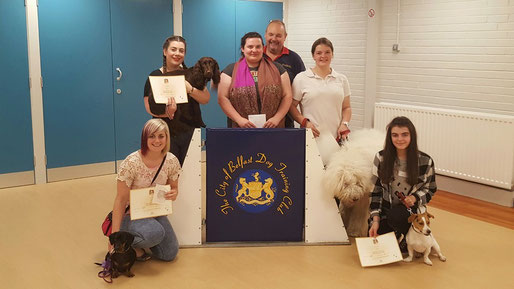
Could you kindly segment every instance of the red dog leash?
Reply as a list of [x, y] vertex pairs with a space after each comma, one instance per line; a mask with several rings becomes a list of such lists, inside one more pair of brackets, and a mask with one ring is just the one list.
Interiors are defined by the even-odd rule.
[[410, 214], [411, 215], [413, 214], [412, 210], [408, 205], [405, 200], [406, 198], [406, 196], [401, 192], [396, 191], [395, 193], [396, 195], [404, 205], [407, 209], [407, 210]]

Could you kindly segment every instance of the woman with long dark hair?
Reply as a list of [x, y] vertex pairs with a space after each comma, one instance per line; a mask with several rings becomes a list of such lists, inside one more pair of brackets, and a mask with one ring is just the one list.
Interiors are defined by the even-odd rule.
[[[401, 116], [393, 119], [388, 125], [384, 149], [376, 154], [374, 161], [373, 175], [374, 189], [371, 195], [370, 212], [371, 222], [369, 232], [370, 237], [394, 231], [398, 238], [406, 235], [410, 225], [407, 220], [411, 213], [422, 212], [426, 211], [426, 205], [430, 201], [437, 189], [435, 178], [434, 162], [429, 155], [418, 150], [416, 129], [411, 121], [406, 117]], [[403, 244], [399, 246], [402, 250]]]
[[[205, 127], [201, 115], [199, 104], [207, 104], [210, 98], [210, 94], [206, 87], [202, 90], [196, 89], [186, 80], [186, 89], [188, 96], [188, 103], [176, 105], [174, 98], [170, 98], [167, 105], [161, 105], [155, 104], [151, 98], [152, 92], [149, 80], [147, 79], [144, 90], [144, 102], [146, 111], [155, 118], [161, 118], [166, 122], [169, 128], [171, 145], [170, 150], [179, 160], [182, 166], [195, 128], [201, 127]], [[164, 41], [163, 48], [163, 66], [150, 73], [150, 76], [161, 76], [173, 71], [187, 68], [184, 62], [187, 47], [185, 39], [180, 36], [171, 36]], [[194, 115], [189, 119], [175, 117], [175, 113], [178, 109], [185, 109], [196, 112], [199, 115]], [[194, 106], [194, 109], [190, 108]]]

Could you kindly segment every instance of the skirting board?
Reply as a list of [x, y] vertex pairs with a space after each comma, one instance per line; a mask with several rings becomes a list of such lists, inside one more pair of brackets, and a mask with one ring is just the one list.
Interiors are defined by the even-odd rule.
[[514, 191], [511, 191], [498, 188], [476, 183], [440, 175], [437, 175], [436, 180], [438, 189], [452, 193], [469, 197], [489, 202], [508, 207], [514, 207]]
[[31, 185], [35, 183], [34, 180], [34, 172], [33, 170], [31, 171], [18, 172], [14, 173], [0, 174], [0, 188], [14, 187], [16, 186]]
[[111, 174], [115, 174], [115, 161], [108, 162], [91, 164], [64, 167], [49, 169], [47, 169], [47, 178], [48, 182], [52, 182], [72, 179], [88, 177], [104, 175]]

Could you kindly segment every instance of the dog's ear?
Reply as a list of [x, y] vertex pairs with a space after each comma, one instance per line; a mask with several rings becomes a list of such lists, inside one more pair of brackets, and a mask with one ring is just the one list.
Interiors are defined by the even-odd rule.
[[417, 218], [417, 215], [415, 214], [411, 215], [410, 215], [408, 219], [408, 222], [411, 223]]
[[127, 241], [128, 245], [130, 245], [131, 246], [133, 242], [135, 237], [132, 233], [128, 232], [127, 233]]
[[116, 233], [112, 233], [109, 237], [109, 240], [112, 246], [113, 245], [116, 243], [116, 242], [118, 238], [119, 232], [114, 232]]
[[186, 80], [195, 88], [199, 90], [203, 90], [205, 86], [204, 79], [204, 73], [201, 60], [197, 61], [193, 67], [188, 69], [185, 76]]
[[435, 218], [434, 215], [433, 215], [429, 213], [428, 214], [428, 210], [426, 213], [429, 218]]
[[220, 80], [220, 73], [219, 66], [216, 60], [214, 59], [212, 59], [214, 63], [213, 64], [213, 74], [212, 79], [213, 83], [217, 86], [219, 84]]
[[198, 60], [193, 67], [193, 69], [198, 71], [202, 73], [203, 75], [203, 71], [202, 62], [200, 58], [199, 62]]

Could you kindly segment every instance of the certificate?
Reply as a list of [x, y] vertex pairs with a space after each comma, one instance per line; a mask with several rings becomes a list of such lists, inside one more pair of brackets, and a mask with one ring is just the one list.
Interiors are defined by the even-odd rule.
[[188, 102], [184, 75], [178, 75], [174, 76], [149, 76], [151, 86], [155, 102], [159, 104], [167, 104], [170, 97], [174, 97], [177, 104], [184, 103]]
[[263, 128], [265, 123], [266, 123], [266, 115], [264, 114], [255, 114], [251, 115], [248, 115], [248, 120], [254, 124], [257, 128]]
[[130, 193], [130, 210], [131, 220], [134, 220], [146, 218], [159, 216], [168, 215], [172, 213], [172, 201], [164, 199], [164, 194], [171, 189], [169, 185], [161, 186], [163, 185], [158, 185], [155, 187], [131, 190]]
[[355, 238], [360, 261], [362, 267], [376, 266], [381, 265], [397, 262], [403, 260], [394, 232], [391, 232], [383, 235], [380, 235], [375, 238], [367, 237], [369, 238]]

